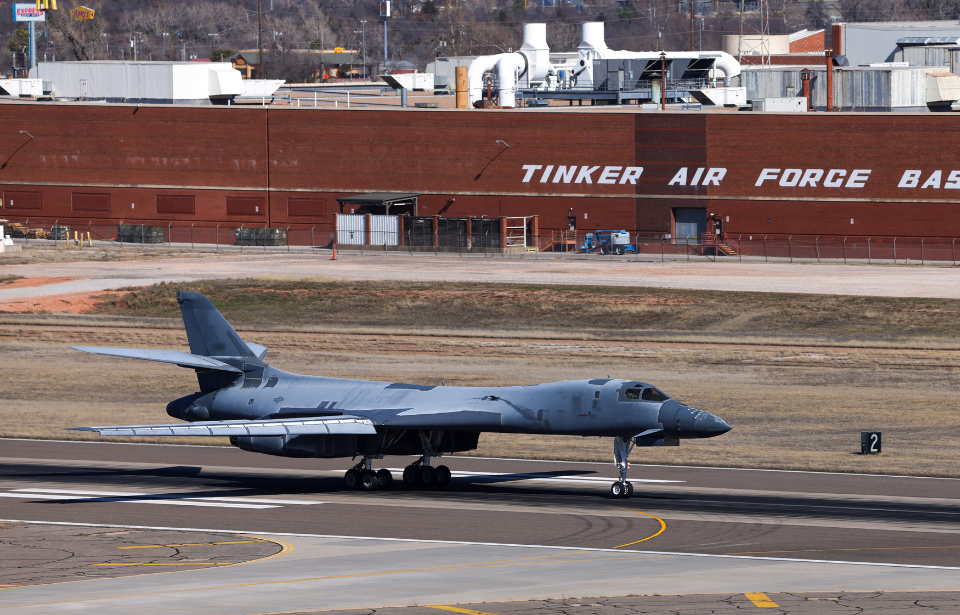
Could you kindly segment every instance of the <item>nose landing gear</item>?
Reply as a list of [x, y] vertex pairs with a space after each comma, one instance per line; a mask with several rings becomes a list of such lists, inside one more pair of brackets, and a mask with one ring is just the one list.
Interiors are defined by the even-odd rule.
[[614, 450], [615, 462], [620, 474], [619, 480], [611, 485], [611, 493], [614, 498], [627, 498], [633, 496], [633, 485], [626, 478], [629, 465], [629, 456], [635, 445], [633, 438], [626, 438], [619, 436], [614, 438]]

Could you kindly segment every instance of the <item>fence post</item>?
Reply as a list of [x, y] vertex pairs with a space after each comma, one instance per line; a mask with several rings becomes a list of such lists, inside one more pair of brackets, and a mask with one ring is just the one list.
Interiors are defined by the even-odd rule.
[[896, 245], [897, 238], [895, 236], [893, 243], [893, 256], [894, 264], [898, 263], [897, 262]]
[[267, 251], [267, 227], [268, 223], [266, 223], [265, 222], [263, 239], [264, 243], [263, 245], [265, 254]]
[[290, 236], [289, 232], [290, 228], [289, 225], [286, 229], [286, 238], [285, 238], [287, 245], [287, 252], [290, 253]]
[[845, 265], [847, 263], [846, 252], [846, 237], [844, 237], [843, 242], [843, 257]]
[[661, 262], [664, 262], [664, 237], [661, 233], [660, 239], [661, 251]]
[[315, 247], [314, 234], [315, 226], [311, 228], [311, 252], [315, 251]]
[[953, 266], [956, 266], [955, 249], [955, 239], [952, 240], [951, 249]]
[[168, 234], [167, 241], [168, 249], [171, 248], [172, 238], [172, 222], [168, 222]]
[[191, 251], [195, 250], [194, 249], [194, 230], [195, 222], [191, 224], [191, 234], [190, 232], [191, 240]]
[[791, 263], [793, 262], [792, 251], [792, 236], [788, 236], [788, 252], [790, 260], [790, 264]]
[[244, 225], [242, 223], [238, 230], [236, 231], [237, 235], [236, 239], [239, 241], [240, 245], [240, 250], [242, 254], [243, 250], [243, 245], [242, 232]]
[[742, 234], [738, 236], [738, 251], [739, 261], [742, 262]]
[[216, 229], [216, 246], [215, 251], [219, 252], [219, 229], [220, 223], [218, 223]]
[[871, 239], [873, 238], [868, 237], [868, 264], [872, 264], [871, 245]]
[[767, 236], [765, 236], [763, 240], [764, 251], [765, 263], [768, 262], [767, 247]]
[[820, 263], [820, 257], [818, 239], [818, 235], [815, 239], [817, 258], [817, 262]]
[[925, 264], [924, 253], [924, 244], [925, 238], [921, 238], [921, 264], [923, 265]]

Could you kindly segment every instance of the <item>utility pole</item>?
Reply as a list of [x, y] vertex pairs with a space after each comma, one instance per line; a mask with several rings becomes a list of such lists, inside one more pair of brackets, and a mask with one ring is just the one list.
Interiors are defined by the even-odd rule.
[[166, 41], [169, 34], [168, 32], [164, 32], [163, 34], [162, 32], [163, 50], [163, 56], [165, 62], [167, 58], [166, 53]]
[[387, 72], [388, 50], [387, 43], [388, 45], [388, 35], [387, 20], [388, 19], [384, 18], [384, 72]]
[[259, 61], [258, 72], [258, 79], [266, 79], [265, 63], [265, 59], [263, 51], [262, 38], [263, 29], [262, 24], [262, 0], [258, 0], [258, 33], [257, 37], [258, 41]]
[[689, 22], [690, 28], [690, 51], [694, 51], [696, 49], [695, 44], [694, 14], [695, 14], [694, 6], [695, 0], [689, 0], [690, 18]]

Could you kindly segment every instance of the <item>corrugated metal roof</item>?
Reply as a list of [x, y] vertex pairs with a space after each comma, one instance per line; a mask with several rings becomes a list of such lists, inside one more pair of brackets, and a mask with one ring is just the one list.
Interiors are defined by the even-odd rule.
[[906, 46], [946, 45], [953, 45], [960, 44], [960, 37], [952, 36], [948, 37], [904, 37], [897, 40], [896, 44], [901, 47]]

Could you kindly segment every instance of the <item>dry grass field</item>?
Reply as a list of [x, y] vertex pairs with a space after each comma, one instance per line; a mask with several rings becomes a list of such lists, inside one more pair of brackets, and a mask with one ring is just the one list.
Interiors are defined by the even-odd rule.
[[[952, 337], [960, 306], [950, 301], [802, 297], [624, 289], [545, 289], [473, 285], [415, 285], [247, 280], [202, 286], [246, 338], [271, 348], [268, 359], [279, 368], [311, 374], [447, 385], [511, 385], [590, 376], [636, 378], [656, 384], [677, 399], [724, 417], [735, 429], [722, 437], [669, 448], [638, 450], [632, 459], [642, 463], [751, 467], [960, 477], [960, 354]], [[196, 390], [192, 372], [170, 366], [86, 355], [67, 349], [70, 344], [184, 349], [187, 345], [170, 286], [157, 286], [100, 302], [97, 315], [7, 315], [0, 320], [0, 346], [4, 377], [0, 382], [0, 437], [94, 439], [89, 433], [64, 431], [69, 426], [166, 422], [165, 402]], [[607, 439], [486, 434], [476, 455], [610, 461], [613, 448]], [[858, 456], [860, 430], [884, 431], [884, 455]], [[630, 318], [640, 318], [643, 326], [628, 327]], [[724, 343], [703, 343], [713, 336]]]

